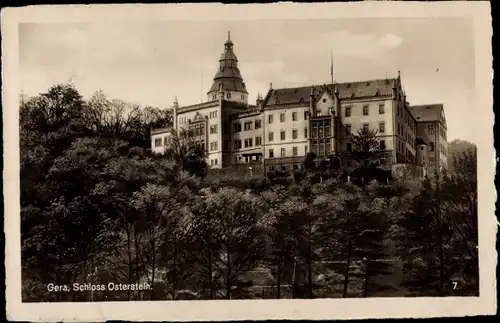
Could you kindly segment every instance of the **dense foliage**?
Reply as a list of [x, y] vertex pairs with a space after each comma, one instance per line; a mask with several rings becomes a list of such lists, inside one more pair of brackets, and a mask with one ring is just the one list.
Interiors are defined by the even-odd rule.
[[[171, 112], [150, 107], [144, 108], [109, 99], [99, 91], [86, 103], [76, 89], [69, 85], [58, 85], [20, 105], [22, 269], [23, 301], [61, 301], [175, 299], [357, 297], [417, 295], [478, 295], [476, 151], [455, 155], [453, 173], [437, 173], [424, 180], [373, 182], [358, 185], [320, 174], [321, 180], [315, 180], [313, 172], [293, 177], [264, 178], [256, 174], [248, 179], [227, 175], [209, 179], [202, 152], [181, 135], [174, 139], [175, 145], [163, 156], [150, 153], [149, 131], [153, 127], [170, 126]], [[107, 284], [109, 282], [126, 284], [143, 283], [152, 287], [145, 290], [103, 291], [72, 291], [73, 283]], [[50, 284], [70, 286], [69, 292], [49, 292], [46, 286]], [[369, 155], [364, 153], [361, 158], [367, 162]]]

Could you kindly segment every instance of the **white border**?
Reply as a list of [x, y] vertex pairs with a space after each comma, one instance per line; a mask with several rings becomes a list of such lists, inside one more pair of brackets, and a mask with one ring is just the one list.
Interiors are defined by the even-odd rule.
[[[293, 319], [298, 320], [424, 317], [485, 315], [496, 313], [496, 281], [495, 272], [497, 257], [495, 248], [496, 222], [494, 217], [496, 194], [493, 180], [495, 173], [495, 154], [493, 146], [492, 74], [491, 17], [489, 2], [447, 2], [433, 3], [403, 2], [382, 2], [295, 4], [291, 3], [236, 5], [206, 4], [166, 5], [112, 5], [38, 6], [2, 9], [2, 88], [4, 127], [4, 196], [5, 206], [7, 313], [9, 319], [14, 320], [54, 322], [59, 321], [103, 321], [108, 320], [155, 321], [184, 321]], [[479, 223], [480, 296], [469, 298], [452, 297], [448, 298], [399, 298], [318, 300], [180, 301], [113, 302], [103, 303], [21, 303], [19, 188], [18, 106], [19, 92], [18, 63], [18, 22], [83, 22], [108, 20], [244, 20], [267, 19], [306, 19], [434, 17], [448, 17], [452, 16], [469, 16], [474, 19], [475, 37], [475, 105], [469, 110], [478, 116], [478, 122], [485, 130], [477, 134], [478, 164]]]

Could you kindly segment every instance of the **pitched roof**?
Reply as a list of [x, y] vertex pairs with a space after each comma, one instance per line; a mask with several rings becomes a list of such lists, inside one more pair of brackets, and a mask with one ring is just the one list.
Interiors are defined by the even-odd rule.
[[[340, 99], [357, 99], [380, 96], [380, 97], [391, 96], [393, 87], [395, 83], [396, 79], [378, 79], [374, 80], [370, 80], [353, 82], [336, 83]], [[335, 86], [332, 84], [327, 85], [308, 86], [292, 88], [270, 89], [265, 100], [265, 105], [267, 105], [301, 103], [309, 103], [311, 91], [312, 90], [317, 99], [326, 91], [333, 95]]]
[[422, 122], [441, 121], [441, 115], [443, 108], [443, 104], [429, 104], [427, 105], [419, 105], [410, 107], [410, 112], [413, 116], [417, 122]]
[[219, 61], [219, 68], [215, 76], [211, 87], [208, 93], [212, 92], [216, 92], [220, 90], [229, 91], [238, 91], [243, 93], [247, 93], [246, 86], [242, 78], [240, 71], [238, 67], [238, 61], [237, 57], [233, 51], [233, 43], [230, 39], [228, 34], [228, 40], [224, 43], [225, 49], [221, 55]]

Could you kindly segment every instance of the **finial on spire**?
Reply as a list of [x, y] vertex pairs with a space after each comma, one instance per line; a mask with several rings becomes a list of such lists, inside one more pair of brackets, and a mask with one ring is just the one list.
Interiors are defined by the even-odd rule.
[[178, 99], [176, 94], [174, 98], [174, 103], [177, 104], [178, 104]]
[[400, 70], [398, 70], [398, 78], [400, 78]]
[[228, 31], [228, 41], [232, 40], [230, 38], [230, 31]]

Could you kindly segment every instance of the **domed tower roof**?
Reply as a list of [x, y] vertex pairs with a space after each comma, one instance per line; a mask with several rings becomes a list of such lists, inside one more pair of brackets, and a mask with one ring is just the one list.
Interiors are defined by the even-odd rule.
[[228, 31], [228, 38], [224, 45], [225, 49], [221, 55], [219, 61], [219, 69], [214, 77], [214, 81], [208, 93], [214, 92], [218, 92], [222, 85], [223, 91], [236, 91], [247, 94], [245, 83], [243, 81], [240, 71], [238, 67], [238, 60], [233, 50], [233, 43], [230, 38], [230, 34]]

